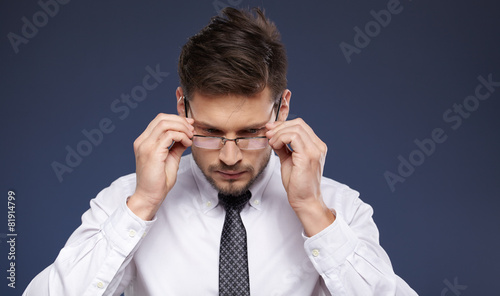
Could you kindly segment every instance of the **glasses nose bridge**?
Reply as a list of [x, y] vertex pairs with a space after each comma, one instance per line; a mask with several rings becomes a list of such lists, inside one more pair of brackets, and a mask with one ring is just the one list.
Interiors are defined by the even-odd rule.
[[230, 138], [221, 137], [221, 140], [224, 147], [227, 141], [234, 141], [235, 145], [239, 148], [238, 144], [239, 138], [229, 139]]

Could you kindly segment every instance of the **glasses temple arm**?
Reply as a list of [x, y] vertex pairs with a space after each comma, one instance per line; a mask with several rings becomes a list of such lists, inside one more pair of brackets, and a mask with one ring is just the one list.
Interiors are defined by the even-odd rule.
[[278, 121], [279, 117], [279, 114], [282, 102], [282, 95], [280, 95], [279, 104], [278, 103], [278, 108], [276, 116], [275, 121]]

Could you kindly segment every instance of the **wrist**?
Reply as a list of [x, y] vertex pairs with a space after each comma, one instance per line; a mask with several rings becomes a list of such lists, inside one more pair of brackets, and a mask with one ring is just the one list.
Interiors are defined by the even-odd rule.
[[151, 221], [154, 217], [156, 213], [159, 208], [159, 205], [153, 205], [144, 201], [144, 199], [140, 197], [136, 192], [132, 196], [128, 197], [126, 202], [127, 206], [134, 214], [140, 218], [145, 221]]
[[322, 201], [322, 199], [309, 203], [297, 208], [293, 208], [295, 212], [302, 224], [306, 235], [310, 238], [320, 232], [329, 226], [335, 221], [336, 217], [333, 211], [326, 206]]

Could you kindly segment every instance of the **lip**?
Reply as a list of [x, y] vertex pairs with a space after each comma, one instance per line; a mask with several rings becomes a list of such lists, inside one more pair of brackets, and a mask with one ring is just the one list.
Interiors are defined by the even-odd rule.
[[244, 175], [245, 173], [245, 171], [215, 171], [224, 179], [230, 179], [232, 180], [237, 179]]

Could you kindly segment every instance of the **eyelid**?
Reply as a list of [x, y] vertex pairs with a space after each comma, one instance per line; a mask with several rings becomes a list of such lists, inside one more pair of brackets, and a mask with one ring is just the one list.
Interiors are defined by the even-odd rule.
[[261, 126], [263, 127], [249, 128], [245, 130], [247, 131], [260, 131], [266, 128], [265, 126]]
[[[195, 125], [195, 129], [198, 129], [203, 132], [208, 134], [217, 135], [224, 134], [224, 132], [223, 131], [213, 127], [207, 126], [201, 125], [203, 126]], [[260, 127], [254, 127], [256, 128], [251, 127], [244, 129], [240, 130], [237, 134], [256, 134], [265, 129], [266, 129], [265, 125]]]
[[210, 134], [220, 134], [223, 132], [219, 130], [218, 129], [210, 128], [209, 128], [204, 128], [203, 131]]
[[264, 130], [265, 132], [266, 128], [264, 125], [263, 127], [249, 128], [245, 130], [243, 130], [239, 133], [243, 135], [246, 134], [250, 136], [262, 135]]

